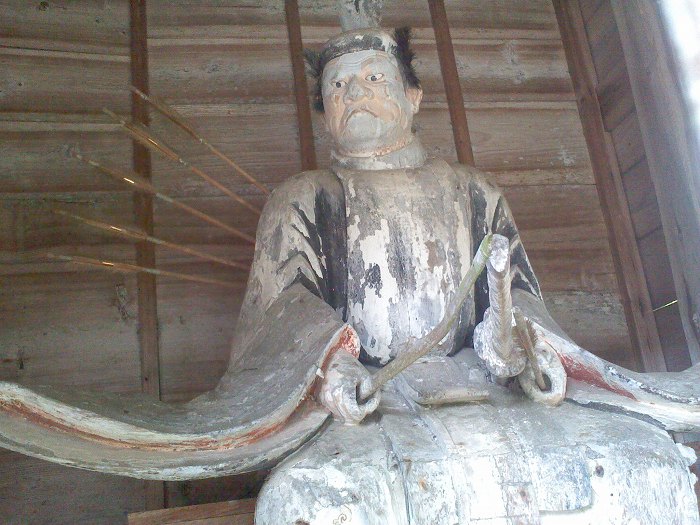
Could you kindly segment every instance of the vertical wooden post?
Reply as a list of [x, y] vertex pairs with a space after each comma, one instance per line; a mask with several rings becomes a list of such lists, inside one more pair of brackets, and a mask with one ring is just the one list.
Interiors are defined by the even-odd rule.
[[474, 166], [474, 159], [462, 94], [450, 32], [443, 0], [428, 0], [431, 17], [436, 40], [438, 54], [452, 126], [458, 161], [466, 165]]
[[692, 120], [682, 95], [675, 59], [669, 45], [657, 3], [648, 1], [630, 3], [611, 0], [627, 66], [647, 159], [658, 202], [663, 230], [668, 249], [675, 289], [691, 362], [695, 364], [700, 363], [700, 183], [697, 170], [700, 165], [700, 151], [695, 142]]
[[651, 372], [667, 371], [641, 261], [626, 197], [609, 135], [605, 130], [599, 101], [596, 91], [596, 76], [578, 0], [553, 0], [554, 6], [575, 93], [584, 135], [588, 148], [599, 198], [608, 234], [608, 239], [615, 268], [621, 298], [633, 346], [637, 368]]
[[[142, 392], [160, 398], [159, 347], [156, 276], [138, 272], [137, 277], [138, 325], [138, 335], [140, 355]], [[146, 14], [146, 0], [130, 0], [130, 47], [131, 83], [144, 93], [148, 93], [147, 21]], [[137, 191], [134, 195], [134, 211], [136, 225], [149, 235], [153, 235], [154, 223], [153, 197]], [[151, 180], [151, 160], [149, 150], [134, 140], [133, 145], [133, 169], [146, 180]], [[164, 484], [160, 482], [145, 481], [145, 505], [147, 510], [164, 508]], [[136, 243], [136, 265], [155, 268], [155, 245], [145, 242]], [[149, 122], [148, 108], [146, 102], [135, 94], [131, 94], [132, 120], [147, 126]]]
[[285, 11], [289, 42], [289, 46], [294, 82], [294, 90], [297, 112], [301, 161], [302, 170], [314, 170], [317, 166], [312, 123], [307, 90], [303, 52], [299, 11], [297, 0], [285, 0]]

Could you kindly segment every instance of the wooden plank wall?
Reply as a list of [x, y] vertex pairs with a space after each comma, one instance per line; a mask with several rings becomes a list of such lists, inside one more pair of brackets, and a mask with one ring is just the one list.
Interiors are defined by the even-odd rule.
[[[605, 232], [554, 13], [548, 1], [471, 2], [447, 2], [447, 8], [478, 167], [492, 172], [495, 180], [505, 188], [554, 314], [577, 341], [627, 365], [629, 345]], [[282, 3], [267, 2], [259, 7], [210, 7], [193, 10], [189, 2], [150, 2], [151, 87], [189, 117], [203, 134], [240, 162], [243, 167], [272, 187], [300, 169], [291, 76]], [[408, 24], [415, 28], [418, 69], [426, 94], [415, 126], [432, 154], [452, 159], [456, 158], [427, 3], [419, 1], [386, 3], [385, 26]], [[254, 217], [170, 163], [154, 158], [156, 183], [175, 193], [253, 231]], [[185, 243], [207, 238], [213, 245], [230, 243], [232, 239], [211, 228], [159, 207], [156, 221], [163, 235], [173, 235]], [[318, 47], [337, 30], [331, 1], [300, 4], [304, 45]], [[233, 177], [223, 164], [184, 138], [175, 140], [170, 127], [156, 117], [157, 132], [172, 139], [195, 164], [206, 167], [208, 173], [227, 179], [232, 188], [261, 202], [255, 189]], [[330, 149], [320, 117], [313, 115], [319, 166], [327, 166]], [[182, 229], [172, 228], [175, 220]]]
[[596, 92], [601, 104], [601, 112], [606, 132], [610, 134], [630, 212], [637, 244], [650, 297], [652, 309], [661, 308], [654, 313], [657, 328], [668, 371], [684, 370], [691, 364], [677, 303], [661, 309], [677, 298], [655, 190], [650, 174], [619, 33], [610, 0], [579, 0], [583, 20], [597, 79]]
[[[140, 390], [134, 278], [94, 272], [79, 272], [64, 264], [47, 262], [38, 254], [45, 250], [133, 261], [134, 247], [74, 225], [49, 213], [52, 207], [62, 207], [80, 214], [104, 217], [111, 221], [132, 222], [132, 194], [70, 157], [71, 148], [79, 147], [85, 153], [127, 166], [131, 163], [131, 146], [100, 113], [105, 104], [122, 113], [129, 114], [128, 80], [129, 76], [129, 22], [127, 1], [103, 2], [95, 0], [79, 2], [2, 2], [0, 20], [0, 185], [0, 320], [0, 376], [4, 379], [126, 392]], [[123, 520], [124, 511], [143, 509], [143, 481], [69, 469], [2, 450], [0, 456], [0, 522], [9, 523], [114, 523]]]
[[[0, 58], [5, 75], [0, 86], [0, 236], [3, 263], [0, 272], [0, 378], [132, 392], [140, 389], [134, 279], [44, 261], [35, 255], [44, 249], [133, 262], [133, 247], [46, 212], [60, 204], [79, 214], [130, 225], [133, 216], [131, 193], [68, 157], [71, 146], [123, 168], [130, 165], [131, 145], [100, 113], [102, 106], [129, 115], [128, 2], [30, 2], [7, 0], [0, 4]], [[630, 365], [630, 347], [600, 209], [553, 9], [549, 0], [453, 0], [446, 3], [477, 166], [492, 173], [508, 197], [553, 315], [577, 342], [622, 365]], [[283, 1], [209, 2], [152, 0], [148, 2], [150, 92], [161, 95], [189, 118], [201, 133], [272, 189], [300, 169], [295, 111]], [[162, 268], [232, 280], [240, 285], [235, 290], [158, 278], [162, 397], [170, 402], [188, 399], [214, 386], [227, 364], [230, 340], [245, 284], [246, 274], [159, 249], [156, 258]], [[0, 451], [0, 518], [7, 523], [116, 523], [128, 512], [143, 509], [143, 483], [68, 469]], [[412, 25], [416, 35], [417, 68], [426, 93], [416, 126], [430, 152], [455, 161], [456, 157], [427, 2], [421, 0], [387, 1], [385, 26]], [[153, 181], [159, 189], [252, 234], [257, 217], [176, 165], [153, 154]], [[243, 261], [251, 258], [251, 249], [224, 232], [156, 202], [156, 236]], [[232, 174], [229, 168], [155, 114], [152, 129], [182, 151], [185, 158], [260, 206], [264, 196]], [[170, 506], [253, 495], [264, 474], [244, 478], [167, 484]], [[317, 47], [338, 30], [332, 0], [300, 1], [303, 44]], [[319, 115], [313, 117], [319, 166], [328, 166], [329, 146]]]

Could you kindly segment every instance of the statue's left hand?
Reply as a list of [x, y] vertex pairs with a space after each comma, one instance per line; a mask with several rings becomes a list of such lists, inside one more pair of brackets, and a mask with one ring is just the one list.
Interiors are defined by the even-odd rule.
[[509, 377], [516, 376], [522, 372], [527, 362], [527, 356], [523, 349], [519, 347], [514, 337], [514, 324], [511, 287], [509, 240], [502, 235], [494, 234], [492, 239], [491, 252], [486, 267], [490, 306], [486, 309], [483, 320], [475, 327], [474, 336], [474, 349], [492, 373], [498, 377]]
[[320, 402], [331, 411], [335, 419], [346, 424], [357, 424], [378, 407], [380, 398], [379, 391], [363, 403], [358, 402], [358, 388], [361, 383], [368, 380], [370, 375], [367, 369], [354, 357], [346, 352], [340, 351], [333, 356], [325, 372], [325, 376], [318, 395]]

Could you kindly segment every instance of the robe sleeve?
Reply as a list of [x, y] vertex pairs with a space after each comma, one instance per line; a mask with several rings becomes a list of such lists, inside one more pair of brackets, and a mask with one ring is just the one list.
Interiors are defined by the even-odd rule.
[[[519, 303], [523, 301], [528, 304], [528, 311], [534, 309], [544, 316], [551, 320], [544, 305], [539, 283], [530, 263], [508, 203], [499, 188], [488, 182], [482, 174], [473, 168], [459, 167], [468, 179], [467, 185], [471, 208], [472, 253], [475, 253], [487, 233], [496, 233], [505, 237], [510, 241], [511, 288], [514, 302]], [[483, 319], [484, 313], [489, 306], [489, 297], [487, 280], [485, 271], [479, 277], [474, 287], [475, 316], [474, 323], [478, 325]]]
[[[495, 233], [507, 237], [510, 242], [511, 273], [512, 279], [511, 290], [514, 304], [522, 309], [525, 315], [534, 319], [540, 324], [568, 339], [566, 335], [551, 317], [544, 304], [539, 283], [529, 260], [508, 203], [500, 189], [486, 180], [485, 176], [476, 169], [458, 165], [454, 168], [466, 179], [465, 183], [469, 196], [471, 220], [472, 246], [472, 253], [475, 253], [486, 234]], [[475, 314], [472, 326], [466, 342], [468, 346], [473, 346], [471, 330], [474, 326], [482, 321], [485, 312], [489, 305], [489, 298], [486, 272], [477, 279], [474, 292]]]
[[353, 329], [343, 322], [345, 299], [345, 214], [342, 187], [331, 172], [309, 172], [291, 179], [273, 193], [260, 218], [254, 260], [234, 342], [229, 367], [216, 388], [184, 404], [167, 404], [155, 399], [54, 389], [33, 389], [0, 381], [0, 446], [60, 463], [99, 471], [145, 478], [172, 480], [232, 474], [269, 467], [312, 436], [328, 417], [329, 411], [314, 401], [314, 390], [324, 367], [336, 352], [343, 351], [359, 357], [359, 341]]
[[343, 187], [331, 171], [320, 170], [304, 173], [291, 178], [273, 192], [265, 206], [258, 225], [254, 258], [234, 338], [232, 357], [244, 353], [250, 337], [264, 318], [265, 313], [276, 298], [285, 290], [298, 283], [331, 306], [338, 314], [345, 321], [347, 275], [346, 262], [346, 222]]

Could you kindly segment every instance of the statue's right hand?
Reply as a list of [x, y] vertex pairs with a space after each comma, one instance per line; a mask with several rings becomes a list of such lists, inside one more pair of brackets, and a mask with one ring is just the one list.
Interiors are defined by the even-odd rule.
[[331, 411], [335, 419], [346, 424], [358, 424], [366, 416], [374, 411], [379, 405], [380, 396], [378, 391], [364, 403], [358, 403], [358, 388], [360, 384], [368, 379], [370, 375], [368, 371], [355, 357], [344, 351], [340, 351], [333, 356], [325, 371], [325, 376], [318, 395], [320, 402]]

